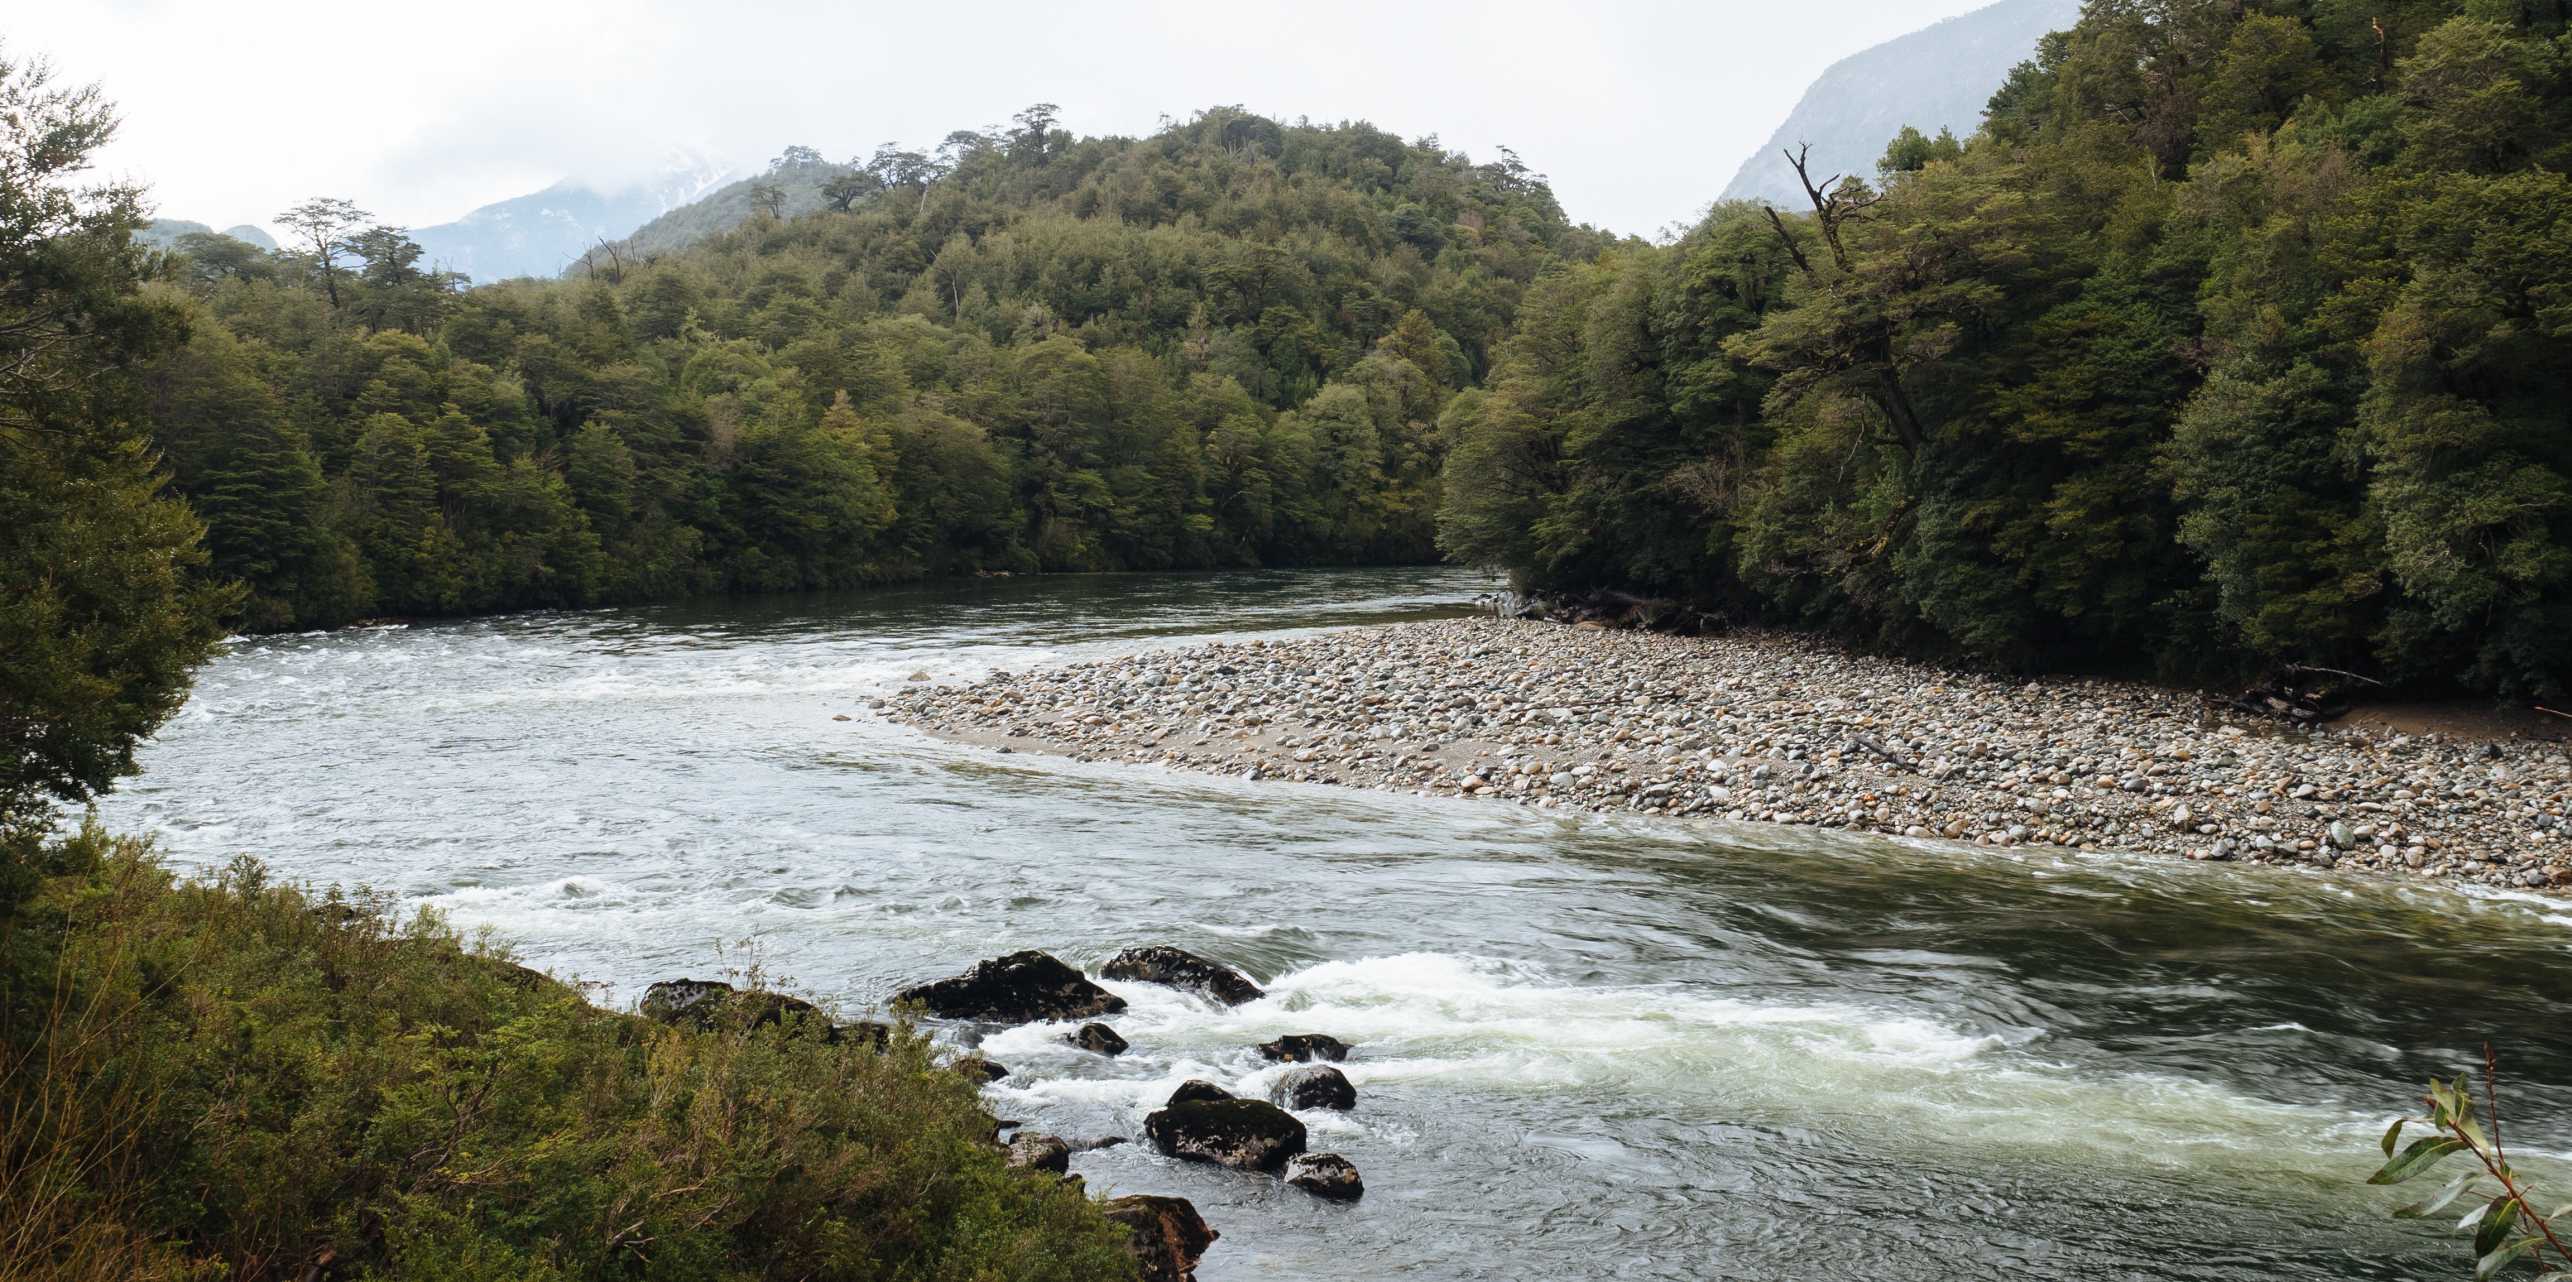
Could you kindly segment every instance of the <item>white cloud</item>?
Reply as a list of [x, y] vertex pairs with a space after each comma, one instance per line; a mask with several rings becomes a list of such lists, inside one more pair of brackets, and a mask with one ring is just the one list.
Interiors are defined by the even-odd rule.
[[1062, 124], [1084, 133], [1146, 133], [1161, 118], [1229, 102], [1281, 117], [1363, 118], [1408, 137], [1431, 134], [1482, 157], [1504, 143], [1550, 177], [1573, 218], [1645, 234], [1702, 208], [1829, 62], [1984, 0], [1638, 0], [1629, 4], [1539, 0], [1422, 4], [1329, 0], [1256, 7], [1185, 2], [928, 5], [461, 0], [438, 6], [55, 2], [12, 17], [12, 56], [48, 55], [68, 81], [101, 81], [127, 120], [105, 168], [152, 184], [161, 212], [216, 224], [259, 222], [312, 193], [344, 194], [396, 224], [426, 225], [572, 175], [603, 183], [647, 175], [682, 151], [750, 165], [795, 142], [845, 156], [890, 138], [929, 145], [951, 130], [997, 123], [1032, 101], [1060, 103]]

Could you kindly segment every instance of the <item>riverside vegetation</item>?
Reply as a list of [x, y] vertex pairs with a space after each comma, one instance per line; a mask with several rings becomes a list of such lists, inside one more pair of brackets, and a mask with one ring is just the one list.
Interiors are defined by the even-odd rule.
[[823, 586], [982, 570], [1124, 569], [1460, 557], [1551, 589], [1620, 588], [1978, 667], [2150, 669], [2185, 677], [2319, 663], [2450, 690], [2548, 694], [2572, 673], [2572, 191], [2572, 7], [2555, 0], [2095, 0], [2005, 85], [1973, 138], [1895, 138], [1874, 181], [1808, 173], [1808, 211], [1723, 206], [1664, 246], [1570, 226], [1538, 175], [1359, 126], [1289, 125], [1219, 108], [1144, 139], [1076, 138], [1035, 108], [1011, 128], [837, 167], [826, 209], [637, 262], [607, 253], [574, 279], [467, 289], [341, 199], [299, 206], [284, 253], [198, 236], [167, 257], [136, 247], [140, 193], [72, 182], [114, 125], [99, 97], [0, 54], [0, 63], [0, 1104], [0, 1268], [52, 1276], [745, 1276], [1100, 1277], [1128, 1269], [1096, 1208], [1052, 1182], [1007, 1173], [966, 1090], [909, 1041], [891, 1054], [763, 1029], [653, 1030], [592, 1010], [446, 933], [270, 886], [249, 866], [206, 885], [174, 884], [134, 847], [57, 822], [124, 772], [225, 630]]

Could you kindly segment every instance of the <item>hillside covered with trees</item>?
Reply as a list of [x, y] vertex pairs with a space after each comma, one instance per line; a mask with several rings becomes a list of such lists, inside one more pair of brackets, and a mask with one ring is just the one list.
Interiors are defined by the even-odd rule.
[[1783, 221], [1755, 206], [1722, 204], [1681, 241], [1560, 265], [1531, 288], [1487, 387], [1451, 404], [1442, 544], [1458, 559], [1508, 566], [1533, 586], [1656, 592], [1880, 646], [2012, 667], [2125, 667], [2207, 676], [2299, 663], [2484, 691], [2558, 693], [2572, 676], [2572, 5], [2544, 0], [2256, 0], [2243, 4], [2094, 0], [1997, 94], [1981, 133], [1960, 145], [1907, 132], [1888, 149], [1878, 181], [1829, 184]]
[[[648, 237], [595, 254], [578, 278], [465, 289], [346, 201], [316, 201], [294, 214], [301, 241], [274, 255], [213, 237], [188, 240], [160, 290], [187, 319], [187, 342], [140, 372], [149, 423], [179, 491], [206, 523], [215, 570], [248, 586], [241, 622], [255, 629], [327, 625], [373, 615], [428, 615], [850, 585], [960, 572], [1153, 569], [1433, 559], [1441, 412], [1450, 394], [1480, 377], [1530, 281], [1555, 261], [1591, 258], [1605, 238], [1568, 224], [1543, 181], [1512, 161], [1487, 165], [1362, 125], [1290, 125], [1220, 108], [1146, 139], [1076, 137], [1036, 107], [1003, 132], [953, 134], [933, 155], [890, 147], [842, 166], [795, 148], [739, 197], [757, 206], [742, 228], [680, 252], [651, 254]], [[822, 206], [796, 217], [798, 191]]]

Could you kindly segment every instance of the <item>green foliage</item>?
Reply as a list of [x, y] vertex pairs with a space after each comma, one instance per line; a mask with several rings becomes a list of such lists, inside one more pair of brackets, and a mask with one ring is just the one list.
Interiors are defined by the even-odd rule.
[[89, 830], [55, 847], [34, 915], [53, 941], [44, 965], [8, 971], [0, 1021], [0, 1278], [291, 1279], [319, 1275], [393, 1279], [657, 1278], [1103, 1279], [1133, 1275], [1118, 1230], [1100, 1219], [1074, 1183], [1005, 1167], [972, 1084], [906, 1030], [880, 1051], [866, 1038], [827, 1043], [819, 1016], [684, 1030], [589, 1007], [574, 988], [538, 975], [424, 917], [395, 924], [380, 900], [280, 887], [245, 859], [211, 882], [175, 882], [138, 846]]
[[467, 293], [418, 267], [417, 247], [338, 200], [296, 210], [300, 249], [245, 263], [229, 242], [178, 268], [199, 338], [146, 370], [156, 432], [180, 488], [207, 516], [216, 567], [250, 585], [243, 627], [325, 626], [369, 614], [430, 615], [873, 583], [971, 571], [1156, 569], [1433, 558], [1446, 401], [1480, 375], [1527, 285], [1547, 263], [1593, 254], [1603, 238], [1567, 224], [1541, 180], [1511, 158], [1485, 165], [1361, 125], [1288, 125], [1222, 108], [1144, 139], [1078, 138], [1033, 107], [1007, 131], [953, 134], [933, 156], [892, 147], [840, 166], [791, 148], [759, 183], [698, 212], [733, 230], [665, 254], [663, 230], [591, 256], [569, 281], [507, 283]]
[[[1679, 245], [1550, 274], [1526, 297], [1485, 396], [1453, 414], [1442, 546], [1543, 587], [1666, 592], [1887, 645], [2009, 666], [2151, 666], [2217, 677], [2289, 662], [2374, 670], [2403, 681], [2517, 695], [2572, 686], [2572, 321], [2571, 68], [2564, 7], [2473, 0], [2247, 5], [2098, 0], [1994, 96], [1984, 129], [1961, 146], [1906, 130], [1885, 151], [1882, 191], [1849, 180], [1812, 192], [1812, 210], [1770, 221], [1721, 208]], [[1729, 287], [1685, 296], [1661, 286], [1670, 264], [1730, 235]], [[1716, 437], [1689, 432], [1696, 388], [1758, 403], [1751, 420]], [[1663, 334], [1715, 335], [1713, 359], [1671, 352]], [[1772, 259], [1749, 271], [1760, 232]]]
[[[2565, 1282], [2572, 1277], [2572, 1252], [2557, 1235], [2553, 1223], [2572, 1211], [2572, 1205], [2541, 1210], [2536, 1191], [2525, 1175], [2511, 1165], [2503, 1145], [2496, 1065], [2487, 1047], [2483, 1098], [2477, 1100], [2472, 1074], [2460, 1074], [2450, 1082], [2432, 1078], [2425, 1098], [2428, 1116], [2397, 1118], [2383, 1134], [2380, 1146], [2386, 1161], [2367, 1182], [2377, 1185], [2399, 1185], [2436, 1171], [2451, 1155], [2470, 1154], [2478, 1167], [2452, 1179], [2436, 1192], [2391, 1211], [2397, 1219], [2444, 1218], [2460, 1205], [2467, 1209], [2455, 1226], [2457, 1233], [2472, 1235], [2476, 1280], [2494, 1277], [2523, 1261], [2537, 1268], [2536, 1282]], [[2405, 1128], [2416, 1124], [2432, 1132], [2403, 1144]]]
[[80, 188], [72, 180], [114, 132], [114, 119], [93, 90], [54, 87], [45, 64], [15, 62], [0, 52], [0, 248], [0, 934], [23, 887], [14, 871], [25, 842], [55, 801], [81, 803], [133, 768], [132, 748], [179, 707], [190, 670], [222, 636], [215, 620], [230, 598], [199, 575], [201, 526], [183, 505], [164, 495], [155, 460], [130, 424], [137, 408], [129, 368], [178, 337], [180, 316], [170, 301], [138, 288], [149, 261], [131, 238], [142, 222], [136, 192], [124, 187]]

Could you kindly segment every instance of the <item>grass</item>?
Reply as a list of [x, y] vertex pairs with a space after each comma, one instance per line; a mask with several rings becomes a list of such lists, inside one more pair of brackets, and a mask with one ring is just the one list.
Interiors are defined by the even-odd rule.
[[1120, 1235], [1072, 1184], [1005, 1168], [971, 1083], [934, 1062], [926, 1040], [903, 1030], [881, 1052], [861, 1039], [834, 1046], [805, 1021], [683, 1030], [604, 1010], [426, 914], [396, 921], [385, 902], [276, 884], [247, 860], [204, 882], [176, 879], [141, 845], [90, 829], [43, 847], [33, 895], [0, 918], [0, 1279], [427, 1280], [857, 1278], [1031, 1282], [1132, 1277]]

